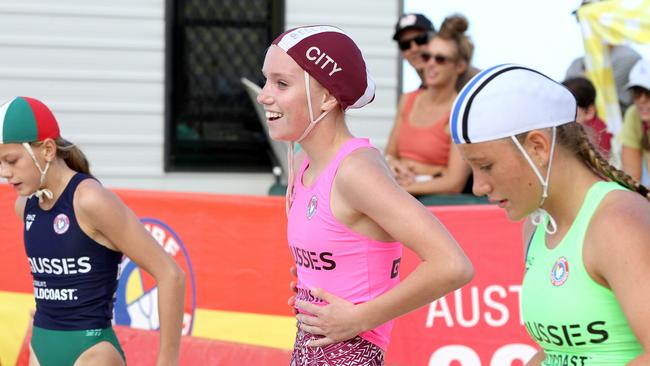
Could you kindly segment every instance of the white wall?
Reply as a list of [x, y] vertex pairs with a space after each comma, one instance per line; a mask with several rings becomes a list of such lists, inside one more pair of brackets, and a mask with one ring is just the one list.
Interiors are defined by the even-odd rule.
[[[78, 144], [91, 161], [93, 173], [108, 187], [250, 194], [265, 194], [273, 181], [271, 173], [164, 173], [164, 126], [165, 0], [24, 0], [16, 1], [0, 0], [0, 101], [17, 95], [37, 97], [51, 107], [60, 123], [64, 137]], [[361, 45], [378, 85], [377, 99], [368, 107], [350, 114], [351, 127], [356, 134], [371, 137], [374, 143], [384, 146], [394, 111], [397, 85], [395, 46], [390, 42], [392, 25], [397, 13], [397, 5], [389, 1], [378, 2], [371, 9], [362, 7], [355, 2], [337, 0], [326, 2], [287, 0], [287, 25], [314, 23], [331, 23], [347, 30]], [[340, 16], [340, 8], [345, 8], [349, 15]]]

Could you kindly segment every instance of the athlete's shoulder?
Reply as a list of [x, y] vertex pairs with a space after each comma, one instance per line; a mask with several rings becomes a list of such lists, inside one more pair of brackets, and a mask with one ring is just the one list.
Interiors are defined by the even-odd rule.
[[358, 178], [362, 178], [366, 174], [373, 171], [378, 172], [385, 173], [387, 166], [385, 160], [378, 150], [371, 146], [359, 148], [353, 151], [340, 162], [337, 175], [348, 176]]
[[[614, 291], [619, 302], [627, 302], [628, 306], [621, 306], [629, 311], [630, 303], [639, 304], [644, 303], [645, 299], [639, 300], [638, 284], [648, 283], [650, 263], [650, 247], [647, 240], [650, 235], [650, 203], [637, 193], [626, 191], [613, 191], [607, 195], [592, 218], [585, 238], [583, 254], [586, 266], [596, 278], [601, 278], [603, 283]], [[643, 322], [637, 324], [648, 324]], [[635, 316], [636, 320], [641, 319]], [[633, 311], [638, 314], [637, 310]]]
[[596, 211], [590, 222], [589, 229], [589, 236], [594, 239], [597, 248], [600, 247], [603, 253], [607, 253], [612, 248], [611, 245], [615, 243], [617, 248], [626, 248], [633, 251], [635, 246], [645, 246], [645, 238], [650, 237], [650, 202], [639, 194], [634, 192], [621, 190], [616, 190], [607, 194]]
[[106, 189], [96, 180], [89, 177], [79, 182], [75, 191], [75, 197], [84, 198], [84, 199], [103, 194]]
[[113, 192], [101, 185], [97, 180], [90, 178], [81, 181], [77, 187], [74, 196], [74, 202], [75, 208], [79, 209], [82, 211], [91, 211], [103, 206], [115, 200], [116, 196]]
[[639, 224], [650, 225], [650, 201], [639, 194], [635, 192], [624, 190], [613, 190], [606, 195], [601, 202], [592, 220], [595, 224], [607, 224], [617, 231], [621, 228], [618, 226], [611, 225], [617, 223]]
[[357, 149], [348, 155], [339, 165], [335, 180], [335, 189], [340, 192], [348, 199], [354, 198], [354, 200], [366, 197], [371, 200], [376, 199], [380, 193], [385, 195], [399, 187], [394, 180], [391, 171], [382, 155], [375, 149], [370, 147]]

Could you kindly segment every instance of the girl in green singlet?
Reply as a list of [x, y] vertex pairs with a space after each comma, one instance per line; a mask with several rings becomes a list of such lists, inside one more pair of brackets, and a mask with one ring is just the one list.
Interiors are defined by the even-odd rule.
[[521, 307], [526, 330], [541, 348], [527, 364], [545, 366], [566, 365], [585, 366], [650, 365], [650, 216], [647, 189], [603, 159], [591, 143], [582, 126], [576, 122], [576, 100], [567, 89], [539, 72], [520, 65], [504, 64], [484, 70], [470, 81], [455, 100], [450, 123], [452, 137], [474, 173], [473, 192], [502, 207], [511, 220], [526, 219], [523, 233], [526, 271], [521, 291]]

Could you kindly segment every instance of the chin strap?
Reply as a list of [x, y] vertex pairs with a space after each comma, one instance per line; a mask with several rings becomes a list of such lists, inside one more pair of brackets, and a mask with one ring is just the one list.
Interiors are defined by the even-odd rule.
[[555, 234], [557, 231], [557, 224], [553, 217], [545, 210], [541, 208], [537, 208], [531, 215], [531, 221], [535, 226], [539, 226], [539, 225], [544, 223], [544, 218], [547, 217], [550, 219], [545, 228], [545, 231], [549, 234]]
[[515, 136], [511, 136], [511, 138], [515, 144], [524, 156], [532, 168], [543, 187], [543, 191], [538, 208], [530, 214], [532, 223], [537, 226], [544, 223], [544, 217], [548, 217], [549, 221], [544, 230], [549, 234], [553, 234], [557, 232], [557, 224], [553, 217], [545, 210], [541, 207], [548, 196], [548, 190], [550, 179], [550, 174], [554, 155], [554, 151], [556, 139], [556, 127], [552, 127], [552, 138], [549, 162], [546, 174], [546, 179], [543, 178], [540, 172], [530, 157]]
[[23, 143], [23, 145], [30, 155], [35, 163], [40, 173], [40, 183], [39, 188], [33, 193], [28, 198], [35, 196], [39, 199], [39, 204], [43, 202], [44, 198], [51, 199], [54, 197], [52, 191], [46, 188], [40, 188], [44, 185], [45, 177], [50, 165], [50, 161], [46, 162], [46, 165], [44, 169], [42, 169], [36, 158], [36, 157], [29, 143]]
[[318, 122], [322, 120], [331, 110], [331, 109], [324, 112], [316, 119], [314, 119], [311, 100], [310, 87], [310, 78], [309, 74], [304, 70], [304, 76], [307, 98], [308, 108], [310, 120], [310, 123], [303, 133], [296, 141], [297, 142], [301, 141], [308, 135]]
[[324, 112], [315, 120], [314, 117], [311, 100], [310, 85], [310, 75], [305, 71], [303, 71], [304, 75], [305, 84], [310, 123], [300, 137], [296, 140], [289, 143], [287, 155], [288, 157], [288, 179], [287, 190], [285, 196], [285, 206], [287, 217], [293, 200], [294, 174], [294, 157], [295, 143], [300, 142], [305, 138], [306, 138], [319, 121], [321, 121], [331, 110], [331, 109]]

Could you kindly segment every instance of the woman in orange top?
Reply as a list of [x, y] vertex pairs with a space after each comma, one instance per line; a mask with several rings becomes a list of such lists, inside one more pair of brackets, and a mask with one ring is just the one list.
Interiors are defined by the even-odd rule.
[[429, 53], [422, 53], [426, 63], [424, 77], [427, 88], [404, 94], [400, 99], [397, 116], [385, 152], [386, 158], [400, 185], [413, 195], [444, 193], [460, 193], [465, 186], [471, 170], [460, 156], [456, 147], [452, 145], [448, 124], [452, 104], [457, 95], [456, 84], [459, 77], [467, 70], [473, 51], [473, 45], [465, 33], [468, 27], [468, 21], [459, 14], [445, 18], [440, 30], [429, 42]]

